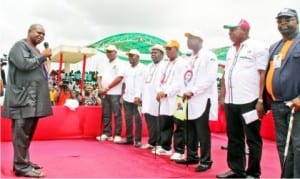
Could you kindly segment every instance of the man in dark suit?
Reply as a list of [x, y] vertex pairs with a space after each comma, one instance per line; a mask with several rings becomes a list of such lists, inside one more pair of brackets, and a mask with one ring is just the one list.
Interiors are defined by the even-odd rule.
[[27, 38], [19, 41], [14, 44], [9, 53], [8, 64], [9, 62], [8, 71], [8, 75], [5, 94], [2, 116], [12, 119], [12, 136], [14, 153], [13, 168], [16, 176], [34, 177], [38, 178], [46, 176], [39, 170], [41, 166], [31, 163], [29, 156], [29, 147], [37, 125], [39, 118], [52, 115], [52, 111], [49, 94], [48, 81], [48, 74], [44, 66], [47, 59], [52, 54], [51, 49], [45, 49], [42, 53], [35, 47], [44, 40], [45, 31], [42, 25], [38, 24], [34, 24], [29, 27]]
[[[294, 9], [290, 9], [286, 8], [279, 12], [276, 17], [278, 29], [283, 38], [270, 47], [269, 65], [267, 70], [266, 83], [266, 94], [271, 100], [271, 109], [274, 117], [276, 134], [277, 149], [279, 153], [280, 162], [282, 169], [282, 178], [300, 178], [300, 77], [299, 73], [300, 69], [300, 44], [299, 21], [297, 13]], [[291, 132], [291, 144], [286, 149], [286, 141], [289, 128], [289, 120], [291, 115], [294, 115], [293, 128]], [[287, 156], [284, 156], [284, 150], [289, 148]], [[294, 107], [295, 114], [291, 112]]]

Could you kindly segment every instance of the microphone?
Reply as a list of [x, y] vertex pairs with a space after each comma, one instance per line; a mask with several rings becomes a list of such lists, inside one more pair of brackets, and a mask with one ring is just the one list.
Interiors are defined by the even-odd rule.
[[45, 49], [49, 48], [49, 43], [48, 42], [44, 42], [44, 44], [43, 44], [45, 48]]
[[[44, 42], [43, 44], [45, 49], [48, 49], [49, 47], [49, 43], [48, 42]], [[50, 56], [48, 58], [51, 62], [51, 56]]]

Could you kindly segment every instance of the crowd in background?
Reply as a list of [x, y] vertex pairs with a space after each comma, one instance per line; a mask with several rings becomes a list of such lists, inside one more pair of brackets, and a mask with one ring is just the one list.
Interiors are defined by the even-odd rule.
[[81, 77], [81, 72], [79, 71], [73, 72], [73, 70], [68, 73], [64, 73], [64, 69], [60, 75], [62, 80], [58, 83], [58, 70], [53, 70], [50, 72], [49, 79], [50, 77], [49, 82], [50, 100], [52, 105], [64, 105], [67, 99], [74, 99], [78, 101], [79, 105], [101, 105], [101, 100], [98, 95], [96, 76], [97, 73], [93, 71], [86, 72], [84, 81], [83, 90], [80, 90]]

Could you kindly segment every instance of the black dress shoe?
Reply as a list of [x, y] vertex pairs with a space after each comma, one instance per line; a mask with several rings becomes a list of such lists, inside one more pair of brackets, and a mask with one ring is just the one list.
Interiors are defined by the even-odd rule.
[[30, 170], [25, 172], [21, 171], [15, 171], [15, 175], [19, 177], [24, 177], [39, 178], [44, 178], [45, 176], [45, 174], [40, 171], [37, 170], [33, 168]]
[[202, 172], [207, 170], [211, 168], [212, 163], [208, 164], [199, 164], [195, 169], [196, 172]]
[[142, 146], [141, 142], [137, 142], [133, 145], [137, 148], [140, 148]]
[[188, 159], [184, 160], [176, 160], [175, 162], [178, 164], [198, 164], [199, 162], [199, 160], [195, 159]]
[[35, 169], [42, 169], [43, 167], [37, 164], [30, 162], [30, 165]]
[[[37, 164], [30, 162], [30, 166], [33, 168], [38, 170], [43, 168], [43, 167]], [[15, 167], [13, 167], [13, 171], [15, 171]]]
[[123, 140], [125, 141], [121, 141], [117, 144], [129, 145], [133, 145], [134, 143], [135, 142], [131, 141]]
[[230, 171], [220, 174], [216, 175], [216, 178], [244, 178], [242, 177], [237, 175], [237, 174], [230, 170]]

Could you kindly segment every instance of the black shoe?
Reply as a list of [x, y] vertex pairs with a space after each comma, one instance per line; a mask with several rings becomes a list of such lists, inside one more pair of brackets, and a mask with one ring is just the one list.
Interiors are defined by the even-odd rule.
[[131, 141], [123, 140], [125, 141], [121, 141], [117, 144], [130, 145], [135, 144], [133, 143], [135, 142]]
[[142, 146], [141, 142], [135, 142], [134, 147], [139, 148]]
[[30, 170], [25, 172], [19, 171], [15, 171], [15, 175], [19, 177], [24, 177], [39, 178], [44, 178], [45, 176], [45, 174], [40, 171], [37, 170], [33, 168]]
[[208, 164], [199, 164], [195, 169], [196, 172], [202, 172], [207, 170], [211, 168], [212, 163]]
[[42, 169], [43, 167], [37, 164], [30, 162], [30, 164], [33, 168], [39, 170], [37, 169]]
[[195, 159], [187, 159], [183, 160], [176, 160], [175, 162], [178, 164], [198, 164], [199, 162], [199, 160]]
[[[38, 170], [43, 168], [43, 167], [37, 164], [30, 162], [30, 166], [35, 169]], [[13, 171], [15, 171], [15, 167], [13, 167]]]
[[230, 170], [230, 171], [220, 174], [216, 175], [216, 178], [243, 178], [237, 175], [237, 174]]

